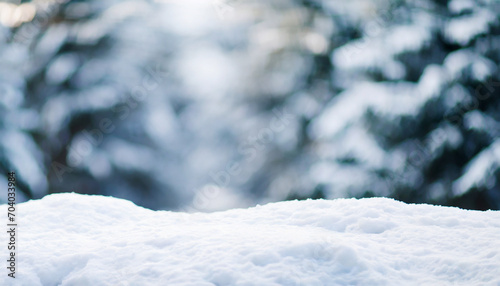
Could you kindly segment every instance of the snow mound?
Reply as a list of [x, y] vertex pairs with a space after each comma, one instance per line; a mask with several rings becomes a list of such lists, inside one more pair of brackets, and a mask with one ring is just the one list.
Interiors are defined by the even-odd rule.
[[[4, 274], [0, 280], [0, 285], [239, 285], [500, 285], [500, 212], [492, 211], [482, 212], [427, 205], [410, 205], [386, 198], [291, 201], [270, 204], [247, 209], [236, 209], [223, 212], [191, 214], [149, 210], [137, 206], [128, 201], [109, 197], [68, 194], [58, 194], [18, 205], [18, 254], [19, 262], [17, 278], [13, 279]], [[2, 212], [6, 214], [6, 205], [1, 205]], [[6, 231], [2, 237], [6, 245]]]

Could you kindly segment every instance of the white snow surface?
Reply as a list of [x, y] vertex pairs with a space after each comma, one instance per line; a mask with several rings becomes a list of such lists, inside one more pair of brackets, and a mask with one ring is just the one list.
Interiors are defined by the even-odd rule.
[[[128, 201], [109, 197], [68, 194], [51, 195], [18, 205], [18, 272], [14, 280], [4, 273], [0, 279], [0, 285], [250, 285], [500, 285], [500, 211], [468, 211], [456, 208], [408, 204], [384, 198], [292, 201], [274, 203], [247, 209], [237, 209], [213, 213], [182, 213], [149, 210], [139, 207]], [[1, 236], [6, 246], [6, 231]], [[2, 213], [6, 213], [6, 205], [1, 205]]]

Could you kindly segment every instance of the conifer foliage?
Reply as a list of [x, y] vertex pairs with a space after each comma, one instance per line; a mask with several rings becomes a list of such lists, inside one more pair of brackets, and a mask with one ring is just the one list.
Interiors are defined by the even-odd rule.
[[410, 202], [426, 202], [477, 209], [500, 209], [500, 143], [499, 139], [500, 101], [500, 6], [497, 1], [482, 0], [420, 1], [295, 1], [291, 0], [190, 2], [174, 1], [59, 1], [28, 1], [20, 5], [10, 4], [1, 9], [24, 9], [25, 18], [16, 22], [2, 14], [0, 29], [0, 183], [8, 171], [16, 171], [24, 199], [39, 198], [48, 193], [73, 192], [111, 195], [129, 199], [141, 205], [158, 209], [214, 210], [296, 198], [321, 198], [387, 196]]

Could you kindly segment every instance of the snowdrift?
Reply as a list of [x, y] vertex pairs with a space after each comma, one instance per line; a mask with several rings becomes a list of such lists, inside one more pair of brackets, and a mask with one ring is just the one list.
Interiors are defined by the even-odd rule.
[[[500, 212], [493, 211], [481, 212], [426, 205], [410, 205], [385, 198], [291, 201], [270, 204], [247, 209], [238, 209], [210, 214], [202, 213], [191, 214], [149, 210], [139, 207], [128, 201], [109, 197], [68, 194], [58, 194], [18, 205], [18, 270], [16, 279], [7, 277], [5, 268], [0, 280], [0, 285], [258, 285], [500, 285]], [[5, 246], [7, 237], [4, 230], [2, 238]], [[6, 205], [1, 205], [2, 212], [6, 214]]]

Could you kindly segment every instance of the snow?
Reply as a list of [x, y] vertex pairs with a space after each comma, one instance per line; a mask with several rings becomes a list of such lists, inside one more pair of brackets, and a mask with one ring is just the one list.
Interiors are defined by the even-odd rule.
[[439, 153], [443, 152], [445, 147], [449, 147], [453, 149], [457, 148], [461, 145], [463, 141], [463, 137], [458, 128], [450, 124], [441, 124], [439, 127], [430, 132], [426, 137], [426, 146], [432, 156], [438, 157]]
[[455, 195], [461, 195], [475, 187], [481, 188], [486, 186], [491, 188], [492, 183], [491, 180], [495, 180], [494, 175], [494, 170], [500, 166], [500, 139], [496, 139], [493, 143], [482, 151], [471, 160], [462, 176], [453, 183], [453, 191]]
[[473, 39], [478, 35], [482, 33], [487, 33], [489, 29], [489, 25], [493, 23], [496, 19], [495, 13], [489, 10], [483, 9], [478, 9], [475, 14], [463, 16], [455, 18], [448, 22], [445, 29], [445, 33], [449, 40], [464, 46], [466, 45]]
[[[214, 213], [179, 213], [163, 211], [153, 211], [136, 206], [128, 201], [109, 197], [66, 194], [48, 195], [40, 200], [18, 204], [18, 271], [16, 280], [2, 274], [0, 285], [257, 285], [500, 285], [500, 213], [496, 211], [481, 212], [426, 205], [411, 205], [385, 198], [291, 201], [270, 204], [247, 209], [237, 209]], [[6, 213], [6, 205], [1, 205], [1, 212]], [[5, 245], [6, 231], [2, 236]]]
[[398, 115], [414, 115], [418, 110], [419, 105], [424, 103], [423, 95], [415, 95], [415, 87], [410, 83], [386, 84], [378, 83], [364, 82], [344, 91], [332, 99], [325, 108], [322, 114], [314, 120], [309, 130], [311, 137], [316, 139], [332, 137], [347, 129], [358, 121], [369, 109], [395, 117]]
[[474, 8], [475, 4], [474, 1], [468, 0], [453, 0], [448, 3], [448, 6], [451, 12], [459, 14], [457, 13], [459, 13], [466, 10], [470, 10]]
[[36, 196], [41, 196], [46, 193], [48, 186], [44, 173], [42, 161], [43, 156], [41, 151], [35, 143], [32, 138], [21, 132], [10, 129], [0, 130], [0, 135], [2, 139], [0, 143], [0, 150], [5, 150], [6, 153], [12, 154], [6, 163], [11, 166], [19, 175], [25, 178], [25, 182]]
[[58, 57], [51, 63], [47, 69], [46, 74], [46, 79], [48, 83], [56, 85], [62, 83], [70, 78], [70, 77], [76, 70], [79, 65], [78, 60], [78, 56], [72, 53], [68, 53], [62, 55]]
[[469, 49], [460, 49], [460, 50], [450, 53], [445, 59], [444, 63], [445, 69], [450, 76], [454, 77], [458, 76], [466, 70], [466, 68], [470, 67], [472, 72], [472, 76], [479, 81], [484, 81], [495, 72], [496, 68], [496, 64], [490, 60], [480, 56], [476, 55], [473, 50]]
[[340, 47], [333, 51], [332, 56], [332, 60], [334, 65], [344, 70], [362, 70], [367, 68], [378, 67], [388, 76], [392, 74], [398, 79], [396, 75], [402, 76], [405, 71], [401, 63], [397, 62], [394, 58], [399, 55], [406, 52], [416, 51], [422, 48], [429, 41], [431, 36], [429, 31], [425, 27], [409, 26], [399, 26], [380, 33], [371, 33], [358, 40], [353, 41]]
[[496, 127], [495, 129], [496, 122], [493, 118], [477, 110], [473, 110], [468, 112], [464, 115], [464, 127], [470, 130], [474, 130], [487, 133], [496, 138], [498, 131]]
[[[358, 168], [355, 166], [347, 166], [334, 162], [321, 162], [312, 166], [310, 173], [311, 178], [320, 184], [325, 186], [324, 191], [329, 198], [340, 198], [353, 193], [360, 189], [368, 189], [372, 190], [377, 188], [376, 184], [377, 178], [373, 174], [369, 172], [368, 168]], [[353, 178], [357, 178], [353, 182]]]

